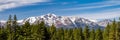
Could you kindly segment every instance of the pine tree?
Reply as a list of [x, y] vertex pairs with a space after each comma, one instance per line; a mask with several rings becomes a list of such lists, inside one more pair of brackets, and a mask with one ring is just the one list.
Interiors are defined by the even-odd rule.
[[69, 40], [74, 40], [74, 35], [73, 37], [74, 33], [73, 35], [74, 27], [73, 29], [69, 29], [69, 36], [70, 36]]
[[13, 18], [13, 23], [14, 35], [14, 40], [17, 40], [20, 34], [19, 34], [20, 32], [20, 28], [17, 23], [17, 18], [15, 14]]
[[116, 40], [116, 23], [115, 18], [110, 28], [109, 39], [110, 40]]
[[80, 35], [79, 39], [81, 40], [84, 40], [84, 37], [82, 28], [81, 27], [77, 30], [79, 30], [79, 37]]
[[95, 40], [95, 32], [94, 27], [90, 33], [90, 39], [88, 40]]
[[75, 28], [73, 32], [73, 34], [74, 40], [83, 40], [82, 28], [81, 27], [79, 28]]
[[22, 32], [21, 33], [24, 38], [23, 40], [27, 40], [30, 39], [31, 33], [31, 27], [29, 22], [28, 21], [26, 22], [25, 23], [22, 27]]
[[89, 40], [89, 27], [87, 25], [84, 29], [84, 40]]
[[15, 14], [14, 16], [13, 25], [15, 25], [16, 27], [17, 23], [17, 18]]
[[73, 30], [73, 34], [74, 40], [80, 40], [79, 37], [78, 29], [76, 28], [74, 29]]
[[110, 27], [109, 23], [108, 23], [106, 28], [104, 30], [103, 34], [103, 38], [104, 40], [108, 40], [109, 39]]
[[100, 28], [99, 27], [96, 31], [96, 35], [95, 38], [96, 36], [95, 40], [103, 40], [102, 32]]
[[0, 40], [7, 40], [7, 32], [2, 28], [0, 28]]
[[117, 21], [116, 32], [116, 40], [120, 40], [120, 17], [118, 23]]
[[[55, 40], [55, 38], [54, 37], [55, 36], [56, 28], [52, 23], [52, 26], [50, 27], [50, 31], [49, 32], [50, 32], [50, 37], [51, 37], [51, 40]], [[54, 36], [53, 35], [54, 35]]]
[[0, 30], [0, 40], [7, 40], [8, 36], [7, 38], [8, 35], [6, 31], [2, 30]]
[[68, 29], [64, 29], [64, 40], [69, 40], [70, 36], [69, 34], [69, 30]]
[[9, 15], [9, 18], [6, 25], [7, 25], [6, 28], [10, 33], [11, 31], [12, 21], [12, 17], [13, 16]]
[[9, 18], [6, 25], [6, 31], [8, 35], [6, 36], [8, 37], [7, 40], [14, 40], [14, 36], [13, 38], [14, 35], [13, 30], [14, 32], [13, 27], [13, 22], [12, 17], [13, 16], [9, 15]]
[[[34, 40], [44, 40], [49, 38], [46, 38], [47, 34], [45, 33], [47, 33], [47, 29], [46, 29], [44, 21], [43, 20], [40, 24], [38, 23], [36, 34], [36, 39]], [[49, 36], [49, 35], [48, 34], [48, 36]]]
[[14, 18], [13, 21], [13, 25], [14, 31], [15, 33], [18, 26], [17, 22], [17, 18], [15, 14], [13, 18]]
[[56, 32], [56, 36], [57, 40], [64, 40], [64, 33], [63, 28], [59, 28]]

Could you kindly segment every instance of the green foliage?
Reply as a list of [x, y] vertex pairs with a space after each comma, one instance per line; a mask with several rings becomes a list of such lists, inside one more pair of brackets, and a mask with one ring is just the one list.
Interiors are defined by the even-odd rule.
[[89, 35], [90, 37], [89, 33], [90, 35], [89, 28], [86, 24], [86, 27], [84, 29], [84, 34], [83, 32], [84, 36], [84, 40], [89, 40]]
[[6, 32], [2, 29], [0, 29], [0, 40], [7, 40], [8, 37], [6, 36], [8, 35], [7, 32]]
[[109, 39], [110, 40], [116, 40], [116, 28], [117, 24], [116, 26], [116, 21], [114, 20], [110, 28]]
[[95, 40], [103, 40], [102, 32], [100, 28], [99, 27], [96, 31], [96, 35], [95, 38], [96, 36]]
[[120, 18], [118, 22], [117, 21], [116, 32], [116, 40], [120, 40]]
[[109, 39], [110, 27], [109, 22], [107, 26], [104, 30], [103, 33], [103, 38], [104, 40], [108, 40]]
[[64, 32], [63, 28], [61, 28], [56, 31], [56, 36], [55, 36], [57, 40], [64, 40]]
[[51, 26], [49, 31], [50, 33], [51, 40], [55, 40], [56, 38], [55, 39], [56, 34], [54, 33], [56, 33], [56, 29], [55, 25], [51, 24], [53, 25]]
[[95, 30], [93, 28], [91, 32], [90, 31], [90, 36], [89, 40], [95, 40]]
[[82, 32], [82, 28], [80, 27], [81, 28], [77, 28], [73, 29], [73, 34], [74, 40], [83, 40], [84, 37], [82, 36], [84, 36]]

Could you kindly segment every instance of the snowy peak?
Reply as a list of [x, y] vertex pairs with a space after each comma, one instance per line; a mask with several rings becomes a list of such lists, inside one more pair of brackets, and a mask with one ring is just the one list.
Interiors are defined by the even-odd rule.
[[105, 27], [108, 23], [112, 23], [112, 20], [108, 19], [103, 19], [105, 20], [102, 20], [98, 22], [96, 22], [100, 25]]
[[36, 17], [30, 17], [28, 18], [23, 20], [24, 23], [27, 21], [31, 23], [34, 23], [36, 21]]
[[96, 27], [100, 26], [92, 20], [87, 19], [85, 18], [77, 17], [73, 17], [59, 16], [54, 15], [56, 14], [49, 13], [49, 14], [36, 17], [30, 17], [26, 19], [23, 20], [23, 23], [27, 21], [31, 23], [32, 24], [36, 24], [38, 20], [39, 21], [44, 21], [46, 25], [51, 26], [53, 23], [57, 28], [61, 27], [70, 28], [79, 27], [83, 27], [87, 25], [91, 26], [91, 28], [94, 27], [98, 28]]
[[55, 14], [49, 13], [46, 15], [51, 16], [57, 16]]
[[98, 22], [98, 21], [94, 19], [95, 20], [92, 19], [88, 19], [93, 22]]
[[49, 13], [47, 15], [43, 15], [44, 17], [49, 18], [55, 18], [57, 16], [55, 14]]
[[111, 22], [113, 21], [109, 19], [105, 19], [101, 21], [99, 22]]

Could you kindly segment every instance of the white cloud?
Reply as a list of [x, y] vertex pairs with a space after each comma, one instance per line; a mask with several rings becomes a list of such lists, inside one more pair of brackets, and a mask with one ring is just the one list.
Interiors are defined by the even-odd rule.
[[113, 18], [120, 17], [120, 10], [119, 12], [120, 8], [116, 8], [118, 9], [114, 9], [101, 12], [93, 13], [80, 14], [74, 15], [72, 16], [78, 16], [90, 19], [108, 19]]
[[17, 7], [25, 5], [28, 5], [33, 3], [42, 2], [47, 2], [51, 0], [0, 0], [0, 11], [2, 11], [6, 9]]

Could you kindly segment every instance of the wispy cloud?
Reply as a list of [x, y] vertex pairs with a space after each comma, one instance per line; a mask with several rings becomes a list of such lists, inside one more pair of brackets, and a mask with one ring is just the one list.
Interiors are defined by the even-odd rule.
[[[82, 10], [86, 9], [99, 8], [112, 6], [120, 5], [120, 1], [105, 1], [103, 2], [92, 3], [86, 4], [79, 4], [81, 5], [79, 6], [78, 4], [78, 7], [73, 8], [61, 9], [62, 10]], [[84, 7], [80, 7], [80, 6], [82, 6]]]
[[119, 12], [120, 8], [116, 8], [118, 9], [113, 9], [100, 12], [94, 13], [81, 14], [73, 15], [74, 16], [78, 16], [90, 19], [108, 19], [113, 18], [120, 17], [120, 10]]
[[[116, 17], [120, 17], [120, 11], [119, 10], [120, 10], [120, 7], [117, 8], [112, 8], [109, 10], [103, 7], [112, 7], [112, 6], [117, 6], [120, 5], [120, 1], [119, 0], [118, 1], [117, 0], [116, 1], [115, 0], [113, 1], [113, 0], [107, 0], [107, 1], [103, 1], [103, 2], [95, 2], [95, 3], [89, 3], [89, 4], [79, 4], [79, 5], [77, 5], [77, 7], [73, 7], [73, 8], [65, 8], [65, 9], [62, 9], [60, 11], [88, 10], [87, 9], [91, 9], [90, 11], [92, 12], [88, 13], [87, 11], [85, 13], [84, 12], [81, 14], [81, 13], [76, 13], [75, 15], [72, 15], [72, 16], [79, 16], [80, 17], [88, 18], [88, 19], [110, 19], [110, 18], [116, 18]], [[94, 12], [94, 11], [92, 11], [92, 8], [93, 10], [96, 10], [96, 9], [93, 9], [93, 8], [104, 8], [104, 10], [99, 10], [100, 11]], [[70, 16], [71, 16], [71, 15]]]
[[76, 1], [72, 1], [74, 2], [62, 2], [59, 4], [63, 5], [72, 4], [79, 3]]
[[39, 2], [47, 2], [51, 0], [0, 0], [0, 11], [2, 11], [6, 9], [17, 7], [27, 5]]

